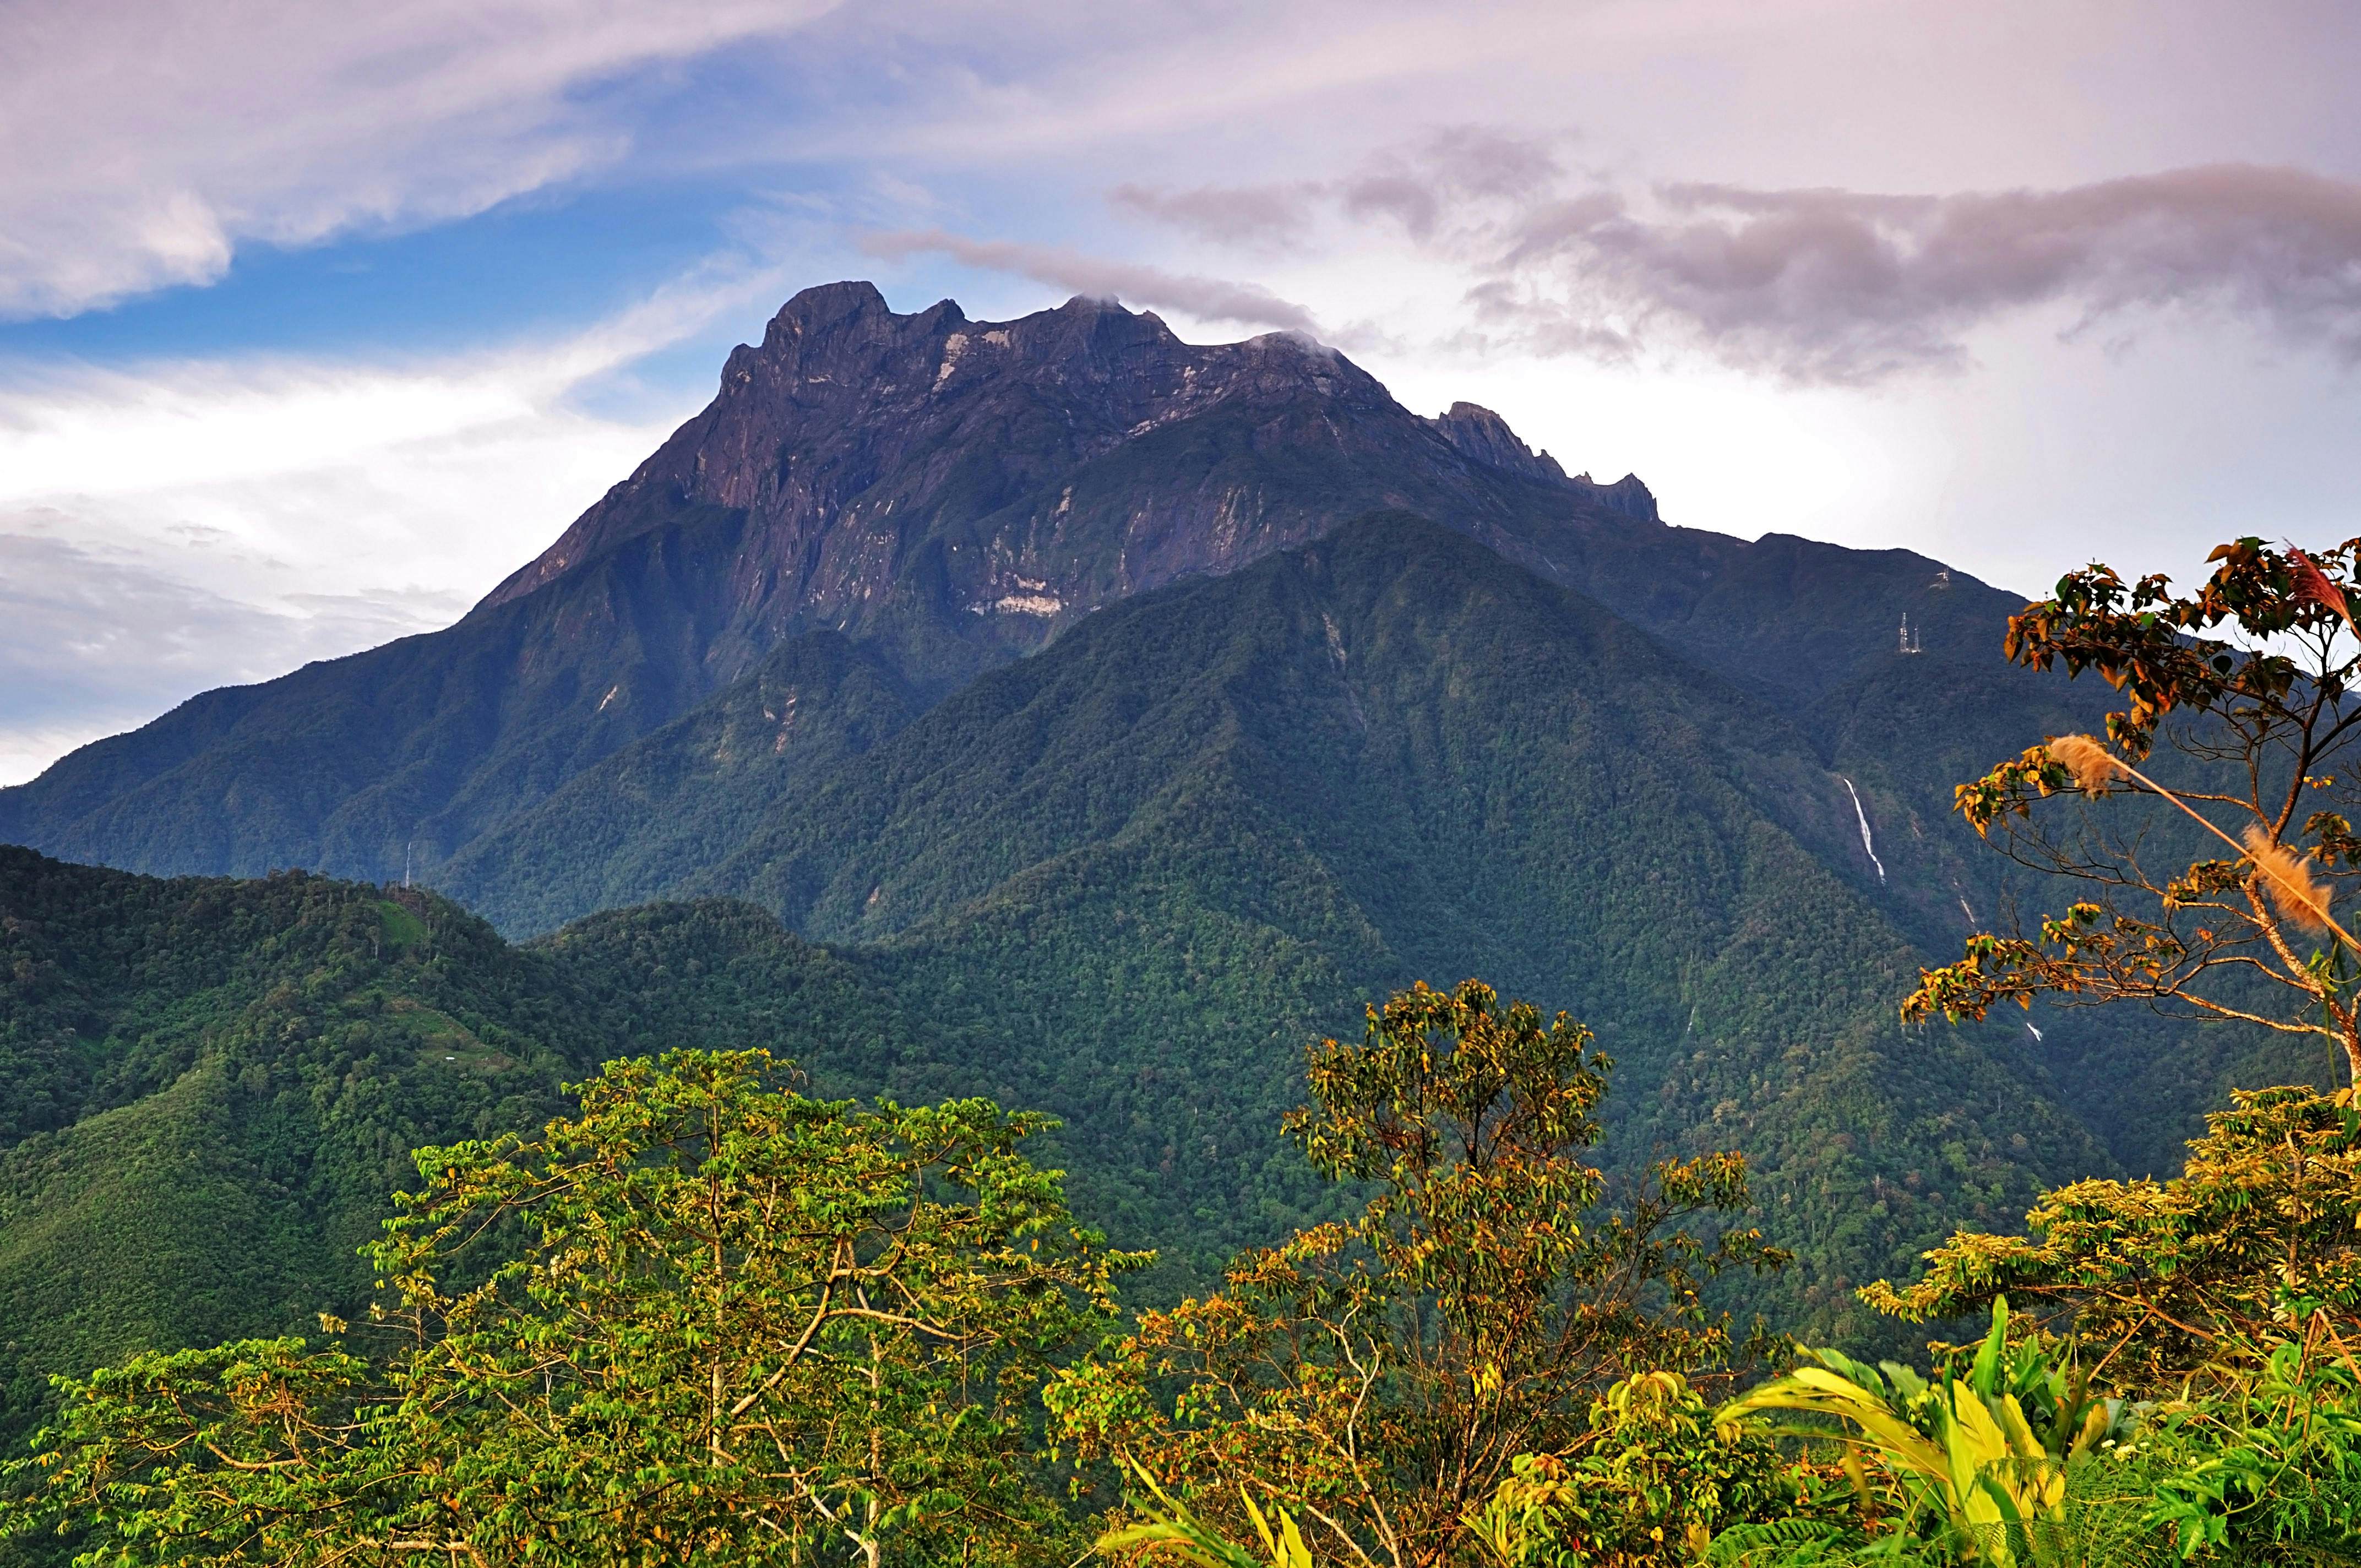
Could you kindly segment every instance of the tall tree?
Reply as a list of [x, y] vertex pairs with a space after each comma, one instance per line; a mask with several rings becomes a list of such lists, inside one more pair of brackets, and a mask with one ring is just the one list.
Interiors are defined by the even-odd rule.
[[1018, 1146], [1049, 1122], [971, 1099], [924, 1109], [820, 1101], [792, 1091], [765, 1054], [684, 1052], [610, 1064], [542, 1135], [420, 1151], [423, 1191], [405, 1197], [373, 1252], [385, 1297], [359, 1332], [327, 1320], [328, 1347], [287, 1338], [146, 1357], [65, 1387], [62, 1414], [16, 1478], [36, 1484], [14, 1519], [90, 1530], [89, 1563], [392, 1563], [432, 1553], [471, 1563], [880, 1563], [889, 1555], [1013, 1564], [1054, 1552], [1064, 1520], [1027, 1475], [1038, 1390], [1052, 1357], [1112, 1323], [1114, 1277], [1141, 1257], [1108, 1251], [1069, 1216], [1057, 1173], [1031, 1166]]
[[[1699, 1305], [1702, 1281], [1729, 1266], [1778, 1267], [1784, 1256], [1724, 1219], [1748, 1204], [1744, 1161], [1727, 1152], [1659, 1164], [1623, 1210], [1608, 1210], [1605, 1178], [1579, 1157], [1601, 1135], [1596, 1113], [1611, 1067], [1583, 1027], [1562, 1014], [1552, 1021], [1471, 980], [1447, 993], [1417, 985], [1372, 1010], [1361, 1042], [1320, 1041], [1310, 1049], [1311, 1106], [1289, 1116], [1285, 1129], [1325, 1176], [1375, 1186], [1357, 1219], [1316, 1226], [1233, 1264], [1224, 1293], [1143, 1316], [1134, 1336], [1053, 1380], [1047, 1396], [1065, 1434], [1086, 1454], [1111, 1453], [1240, 1538], [1252, 1519], [1241, 1508], [1240, 1485], [1309, 1522], [1323, 1552], [1378, 1568], [1425, 1568], [1465, 1546], [1466, 1516], [1492, 1494], [1520, 1455], [1575, 1449], [1589, 1437], [1592, 1398], [1630, 1371], [1712, 1367], [1730, 1351], [1730, 1327]], [[1701, 1219], [1717, 1234], [1703, 1237], [1680, 1227]]]
[[[2048, 994], [2070, 1002], [2143, 1000], [2169, 1014], [2238, 1022], [2323, 1040], [2342, 1054], [2349, 1081], [2361, 1085], [2361, 1007], [2354, 939], [2332, 912], [2336, 891], [2361, 872], [2361, 842], [2351, 823], [2361, 809], [2361, 708], [2351, 698], [2361, 647], [2346, 601], [2361, 539], [2313, 555], [2246, 538], [2215, 549], [2212, 576], [2193, 594], [2176, 595], [2160, 574], [2128, 584], [2098, 564], [2061, 578], [2054, 595], [2012, 618], [2004, 648], [2011, 660], [2032, 668], [2095, 672], [2124, 694], [2124, 708], [2107, 717], [2107, 737], [2053, 737], [1957, 791], [1963, 817], [2026, 865], [2082, 881], [2089, 895], [2032, 927], [1971, 936], [1959, 962], [1925, 973], [1904, 1017], [1982, 1018], [1993, 1004]], [[2108, 819], [2096, 808], [2060, 818], [2045, 802], [2076, 795], [2092, 803], [2141, 797], [2191, 828], [2158, 834], [2155, 810]], [[2202, 850], [2187, 859], [2191, 832]]]

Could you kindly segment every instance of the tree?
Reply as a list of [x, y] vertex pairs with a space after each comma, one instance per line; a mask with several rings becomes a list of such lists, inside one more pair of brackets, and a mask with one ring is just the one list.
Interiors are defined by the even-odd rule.
[[[2214, 550], [2215, 571], [2196, 593], [2176, 597], [2161, 575], [2129, 584], [2097, 564], [2061, 578], [2053, 596], [2011, 619], [2004, 651], [2028, 668], [2096, 672], [2124, 695], [2125, 707], [2106, 718], [2107, 738], [2056, 737], [1958, 789], [1961, 815], [2024, 864], [2083, 880], [2093, 892], [2037, 928], [1971, 937], [1960, 962], [1927, 972], [1903, 1009], [1905, 1018], [1982, 1018], [1994, 1003], [2048, 994], [2070, 1001], [2142, 1000], [2170, 1014], [2244, 1022], [2288, 1035], [2318, 1037], [2342, 1052], [2348, 1080], [2361, 1084], [2361, 997], [2354, 991], [2356, 944], [2330, 911], [2337, 889], [2361, 872], [2361, 841], [2350, 825], [2361, 795], [2361, 707], [2349, 701], [2361, 649], [2345, 601], [2361, 539], [2312, 557], [2247, 538]], [[2197, 827], [2200, 858], [2187, 860], [2189, 834], [2149, 833], [2151, 812], [2106, 830], [2091, 812], [2061, 825], [2042, 803], [2072, 794], [2096, 800], [2142, 795]], [[2142, 767], [2161, 740], [2173, 765]], [[2153, 863], [2173, 843], [2182, 852]]]
[[[1134, 1335], [1052, 1381], [1047, 1396], [1062, 1432], [1087, 1456], [1111, 1453], [1242, 1540], [1241, 1486], [1303, 1521], [1324, 1551], [1375, 1568], [1420, 1568], [1447, 1560], [1464, 1539], [1466, 1514], [1489, 1497], [1519, 1456], [1576, 1449], [1588, 1438], [1591, 1397], [1630, 1372], [1715, 1368], [1731, 1351], [1729, 1325], [1699, 1306], [1698, 1286], [1728, 1266], [1777, 1267], [1784, 1259], [1752, 1229], [1718, 1228], [1748, 1203], [1743, 1159], [1727, 1152], [1658, 1164], [1622, 1212], [1605, 1212], [1605, 1179], [1577, 1157], [1601, 1136], [1596, 1113], [1611, 1064], [1564, 1014], [1545, 1025], [1535, 1010], [1471, 980], [1447, 994], [1419, 984], [1371, 1010], [1361, 1042], [1318, 1041], [1308, 1053], [1312, 1105], [1289, 1116], [1284, 1128], [1324, 1176], [1375, 1185], [1358, 1219], [1316, 1226], [1233, 1264], [1224, 1293], [1143, 1316]], [[1679, 1227], [1703, 1218], [1719, 1232], [1703, 1238]]]
[[2273, 1343], [2292, 1334], [2350, 1356], [2361, 1343], [2361, 1117], [2349, 1090], [2324, 1096], [2299, 1087], [2236, 1092], [2232, 1108], [2208, 1116], [2208, 1135], [2192, 1144], [2183, 1174], [2167, 1180], [2084, 1180], [2045, 1193], [2027, 1215], [2025, 1237], [1961, 1233], [1927, 1255], [1925, 1277], [1903, 1289], [1880, 1280], [1861, 1292], [1870, 1306], [1916, 1323], [1983, 1309], [2004, 1292], [2036, 1321], [2080, 1334], [2094, 1369], [2130, 1387], [2168, 1390], [2201, 1374], [2243, 1377]]
[[1063, 1519], [1027, 1476], [1038, 1387], [1052, 1357], [1112, 1323], [1114, 1277], [1144, 1258], [1109, 1251], [1069, 1217], [1057, 1173], [1034, 1168], [1017, 1146], [1050, 1123], [971, 1099], [916, 1109], [813, 1100], [787, 1090], [766, 1054], [682, 1052], [610, 1064], [541, 1135], [419, 1151], [423, 1192], [402, 1197], [373, 1254], [381, 1278], [377, 1354], [331, 1320], [329, 1346], [288, 1338], [154, 1356], [61, 1386], [62, 1413], [17, 1476], [38, 1484], [14, 1519], [95, 1530], [89, 1563], [389, 1563], [432, 1554], [470, 1563], [880, 1563], [889, 1550], [950, 1562], [1016, 1563], [1055, 1551]]

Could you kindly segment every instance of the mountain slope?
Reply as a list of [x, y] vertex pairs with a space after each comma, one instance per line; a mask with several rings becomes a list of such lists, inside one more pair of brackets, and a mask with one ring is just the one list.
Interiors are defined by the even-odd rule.
[[14, 1440], [46, 1395], [46, 1376], [95, 1365], [136, 1351], [305, 1329], [319, 1310], [350, 1313], [368, 1296], [371, 1274], [354, 1249], [375, 1234], [391, 1191], [415, 1186], [414, 1146], [533, 1127], [562, 1106], [561, 1082], [586, 1077], [600, 1060], [686, 1044], [807, 1049], [825, 1036], [851, 1041], [830, 1083], [877, 1066], [865, 1052], [913, 1037], [873, 981], [750, 908], [675, 909], [608, 917], [555, 948], [514, 948], [478, 918], [431, 894], [289, 873], [264, 880], [154, 879], [0, 849], [0, 1436]]
[[[2112, 1166], [2109, 1127], [2070, 1111], [2032, 1040], [2014, 1028], [1905, 1035], [1893, 1010], [1929, 952], [1911, 935], [1918, 905], [1869, 866], [1850, 795], [1806, 731], [1584, 597], [1547, 585], [1452, 532], [1396, 513], [1360, 521], [1307, 548], [1101, 611], [1034, 658], [985, 676], [866, 751], [774, 793], [728, 854], [660, 891], [753, 898], [807, 934], [857, 946], [869, 972], [935, 1032], [917, 1081], [976, 1088], [1060, 1113], [1083, 1192], [1127, 1235], [1155, 1237], [1202, 1272], [1309, 1200], [1271, 1161], [1270, 1125], [1296, 1094], [1294, 1049], [1309, 1035], [1347, 1027], [1359, 1003], [1415, 977], [1446, 983], [1471, 972], [1589, 1021], [1621, 1063], [1617, 1150], [1625, 1169], [1646, 1149], [1730, 1142], [1763, 1162], [1767, 1196], [1814, 1264], [1783, 1301], [1794, 1319], [1847, 1316], [1849, 1285], [1898, 1266], [1957, 1223], [2006, 1223], [2037, 1183]], [[586, 778], [536, 816], [532, 854], [490, 869], [505, 886], [563, 890], [610, 809]], [[2077, 1019], [2055, 1034], [2061, 1052], [2101, 1028]], [[2184, 1117], [2216, 1084], [2188, 1081]]]
[[[1405, 981], [1475, 974], [1591, 1023], [1617, 1058], [1609, 1162], [1625, 1178], [1650, 1154], [1735, 1146], [1755, 1161], [1763, 1224], [1804, 1260], [1789, 1277], [1731, 1295], [1793, 1330], [1878, 1342], [1848, 1292], [1961, 1224], [2008, 1224], [2037, 1187], [2114, 1167], [2086, 1086], [2062, 1084], [2016, 1029], [1902, 1031], [1893, 1008], [1921, 955], [1874, 881], [1832, 868], [1852, 808], [1807, 735], [1602, 608], [1420, 519], [1388, 514], [1236, 572], [1127, 601], [907, 721], [856, 654], [792, 673], [875, 701], [890, 721], [765, 811], [701, 884], [769, 905], [708, 900], [603, 913], [520, 948], [442, 898], [290, 874], [260, 882], [163, 881], [0, 852], [0, 1329], [11, 1420], [32, 1409], [44, 1374], [137, 1348], [285, 1328], [353, 1303], [367, 1283], [355, 1257], [413, 1144], [532, 1124], [596, 1059], [677, 1045], [766, 1046], [806, 1061], [826, 1089], [919, 1100], [978, 1091], [1066, 1118], [1053, 1143], [1083, 1212], [1166, 1256], [1148, 1293], [1200, 1287], [1232, 1250], [1320, 1215], [1333, 1199], [1277, 1138], [1277, 1116], [1300, 1098], [1302, 1044], [1356, 1026], [1358, 1004]], [[2191, 1070], [2171, 1080], [2177, 1115], [2216, 1088]], [[778, 913], [843, 945], [823, 948], [782, 928]]]

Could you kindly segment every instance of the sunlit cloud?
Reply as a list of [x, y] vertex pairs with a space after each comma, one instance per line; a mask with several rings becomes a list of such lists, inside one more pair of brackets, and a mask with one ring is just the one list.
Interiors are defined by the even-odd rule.
[[448, 220], [614, 161], [632, 147], [630, 123], [586, 100], [585, 91], [630, 71], [658, 67], [750, 38], [790, 32], [829, 12], [836, 0], [711, 0], [688, 7], [647, 0], [401, 0], [369, 6], [314, 5], [293, 0], [18, 0], [0, 15], [0, 317], [70, 313], [171, 284], [204, 283], [223, 276], [240, 243], [310, 244], [347, 230]]

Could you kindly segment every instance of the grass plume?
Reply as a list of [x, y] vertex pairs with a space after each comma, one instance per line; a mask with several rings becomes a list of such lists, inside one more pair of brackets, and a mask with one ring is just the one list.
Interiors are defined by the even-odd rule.
[[2259, 824], [2246, 828], [2245, 834], [2247, 855], [2262, 873], [2269, 896], [2282, 916], [2309, 930], [2324, 931], [2331, 928], [2328, 909], [2330, 892], [2312, 877], [2305, 859], [2275, 841]]
[[2087, 735], [2075, 734], [2053, 738], [2044, 743], [2048, 755], [2073, 774], [2079, 787], [2089, 796], [2103, 794], [2123, 765], [2096, 740]]

